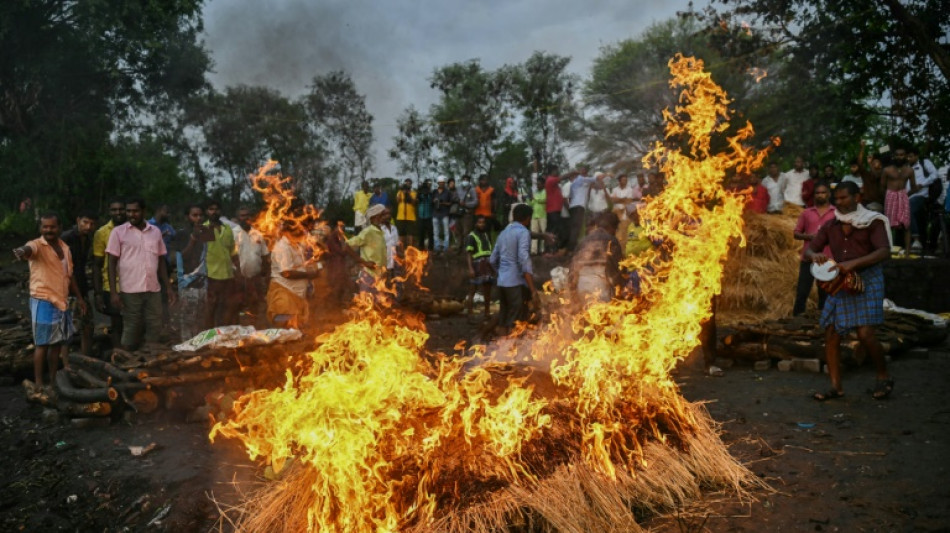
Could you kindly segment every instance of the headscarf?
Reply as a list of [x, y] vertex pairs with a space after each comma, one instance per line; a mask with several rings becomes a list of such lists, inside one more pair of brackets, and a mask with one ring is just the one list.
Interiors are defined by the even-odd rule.
[[366, 219], [369, 220], [376, 216], [382, 214], [386, 209], [386, 207], [380, 204], [375, 204], [368, 208], [365, 214]]
[[[884, 223], [886, 230], [889, 226], [889, 222], [885, 215], [865, 208], [862, 204], [857, 204], [856, 209], [849, 213], [844, 213], [839, 210], [835, 209], [835, 216], [838, 221], [852, 226], [859, 229], [868, 228], [874, 220], [880, 220]], [[893, 246], [893, 238], [890, 230], [886, 231], [888, 237], [889, 246]]]

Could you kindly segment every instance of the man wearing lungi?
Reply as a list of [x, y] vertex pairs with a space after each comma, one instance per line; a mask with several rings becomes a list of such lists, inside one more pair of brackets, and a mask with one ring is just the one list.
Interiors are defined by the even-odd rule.
[[[806, 260], [821, 264], [833, 258], [839, 277], [859, 276], [859, 283], [846, 283], [844, 288], [829, 296], [822, 311], [820, 325], [826, 328], [825, 351], [832, 387], [827, 392], [814, 394], [815, 400], [824, 401], [843, 396], [839, 363], [841, 334], [856, 328], [859, 341], [873, 360], [876, 369], [877, 379], [872, 395], [876, 400], [884, 399], [891, 393], [894, 383], [887, 371], [882, 347], [875, 337], [874, 326], [884, 323], [884, 280], [882, 262], [890, 257], [890, 242], [886, 217], [861, 206], [858, 185], [852, 182], [843, 182], [835, 189], [836, 209], [835, 218], [825, 223], [811, 241], [805, 255]], [[826, 245], [830, 247], [832, 258], [827, 257], [822, 251]]]

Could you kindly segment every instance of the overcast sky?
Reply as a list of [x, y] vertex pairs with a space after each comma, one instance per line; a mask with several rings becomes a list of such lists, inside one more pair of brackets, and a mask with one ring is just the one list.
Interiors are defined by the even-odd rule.
[[379, 176], [394, 175], [395, 167], [386, 154], [396, 133], [395, 120], [410, 103], [425, 112], [436, 95], [427, 82], [435, 67], [476, 58], [488, 69], [525, 61], [536, 49], [571, 57], [570, 70], [586, 78], [601, 46], [636, 36], [651, 24], [671, 17], [688, 7], [688, 0], [543, 0], [459, 2], [440, 0], [393, 0], [373, 2], [357, 0], [208, 0], [204, 10], [206, 45], [212, 54], [215, 72], [209, 78], [217, 88], [235, 84], [266, 85], [294, 98], [305, 92], [313, 76], [340, 69], [350, 73], [375, 119], [374, 126], [377, 172]]

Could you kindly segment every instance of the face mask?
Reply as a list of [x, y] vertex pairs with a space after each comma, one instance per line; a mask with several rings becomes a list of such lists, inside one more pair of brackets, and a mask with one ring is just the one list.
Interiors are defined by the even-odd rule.
[[471, 186], [471, 182], [462, 180], [460, 183], [461, 186], [467, 188]]

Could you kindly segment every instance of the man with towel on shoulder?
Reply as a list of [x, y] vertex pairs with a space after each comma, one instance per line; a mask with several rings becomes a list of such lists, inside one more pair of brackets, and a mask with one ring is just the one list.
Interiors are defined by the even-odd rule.
[[824, 401], [843, 396], [839, 363], [841, 334], [856, 328], [859, 340], [876, 365], [877, 381], [871, 397], [880, 400], [886, 398], [892, 391], [894, 384], [887, 371], [882, 347], [875, 337], [874, 326], [884, 323], [884, 279], [882, 262], [889, 258], [891, 245], [887, 218], [883, 215], [860, 206], [859, 187], [853, 182], [841, 182], [835, 190], [836, 208], [835, 219], [825, 223], [810, 242], [804, 259], [821, 265], [830, 259], [821, 251], [829, 245], [839, 277], [850, 277], [855, 279], [828, 297], [821, 314], [820, 325], [826, 328], [825, 350], [832, 386], [827, 392], [814, 394], [815, 400]]

